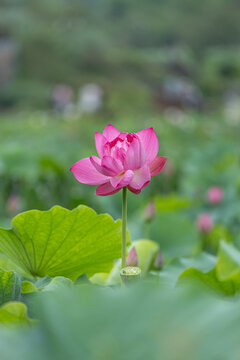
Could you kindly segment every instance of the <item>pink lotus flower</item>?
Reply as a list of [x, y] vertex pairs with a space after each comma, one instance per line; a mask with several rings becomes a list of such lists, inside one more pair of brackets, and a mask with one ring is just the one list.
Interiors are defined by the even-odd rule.
[[213, 220], [210, 214], [208, 213], [203, 213], [198, 216], [196, 225], [199, 231], [203, 233], [207, 233], [211, 231], [214, 225]]
[[215, 205], [221, 203], [221, 202], [223, 198], [223, 190], [222, 188], [217, 186], [213, 186], [208, 189], [207, 195], [207, 199], [210, 204], [214, 204]]
[[85, 184], [94, 185], [99, 185], [96, 190], [96, 194], [103, 196], [115, 194], [125, 187], [135, 194], [139, 194], [143, 188], [149, 184], [151, 177], [157, 175], [163, 168], [167, 160], [167, 157], [157, 156], [159, 146], [157, 136], [152, 128], [142, 130], [137, 133], [121, 133], [113, 126], [109, 124], [104, 130], [102, 135], [96, 131], [95, 136], [96, 147], [99, 157], [91, 156], [80, 160], [71, 167], [71, 170], [78, 181]]

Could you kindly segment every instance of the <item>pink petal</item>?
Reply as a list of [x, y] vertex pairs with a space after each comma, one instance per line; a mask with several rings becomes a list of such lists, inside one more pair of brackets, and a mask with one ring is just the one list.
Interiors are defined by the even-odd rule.
[[106, 182], [108, 183], [103, 184], [98, 187], [97, 187], [96, 191], [96, 195], [103, 196], [111, 195], [116, 193], [120, 191], [122, 189], [120, 188], [117, 189], [112, 186], [110, 182]]
[[76, 179], [80, 182], [86, 184], [93, 185], [97, 185], [105, 183], [109, 178], [99, 173], [96, 169], [92, 164], [90, 160], [90, 158], [84, 158], [75, 163], [70, 169], [73, 173]]
[[116, 188], [120, 187], [121, 188], [126, 186], [130, 183], [134, 176], [134, 172], [131, 170], [127, 170], [123, 175], [119, 176], [120, 175], [111, 178], [110, 181], [113, 187]]
[[140, 168], [144, 165], [146, 158], [144, 147], [139, 138], [135, 135], [134, 135], [133, 139], [128, 148], [125, 158], [124, 162], [124, 166], [125, 170], [135, 170]]
[[91, 156], [90, 159], [91, 162], [95, 169], [100, 173], [104, 175], [109, 177], [110, 176], [114, 176], [115, 174], [116, 173], [110, 170], [109, 172], [107, 169], [103, 168], [101, 162], [102, 164], [102, 160], [95, 156]]
[[116, 175], [120, 173], [123, 169], [122, 163], [119, 161], [115, 159], [110, 156], [106, 156], [101, 159], [95, 156], [91, 156], [90, 159], [90, 160], [92, 164], [98, 172], [106, 176], [110, 176], [111, 177]]
[[166, 157], [158, 156], [153, 160], [149, 166], [151, 174], [151, 176], [154, 176], [161, 172], [168, 158]]
[[112, 156], [123, 164], [125, 159], [126, 154], [126, 150], [124, 148], [120, 148], [116, 147], [112, 152], [111, 156], [112, 154]]
[[110, 142], [114, 140], [120, 133], [115, 127], [110, 124], [108, 125], [107, 125], [103, 132], [104, 137]]
[[127, 132], [121, 132], [118, 137], [123, 140], [125, 139], [128, 134]]
[[129, 190], [133, 193], [136, 194], [140, 194], [141, 192], [141, 190], [137, 190], [128, 185], [127, 188]]
[[149, 128], [142, 130], [135, 134], [140, 138], [140, 139], [145, 149], [146, 157], [146, 163], [150, 163], [154, 160], [157, 155], [159, 147], [158, 140], [157, 136], [153, 129], [154, 128]]
[[95, 141], [96, 147], [98, 154], [100, 157], [100, 159], [103, 155], [104, 145], [106, 144], [107, 140], [103, 135], [98, 132], [96, 132], [95, 135]]
[[130, 187], [136, 190], [140, 190], [148, 184], [151, 178], [149, 167], [150, 166], [146, 165], [139, 169], [134, 171], [134, 176], [132, 180], [129, 185], [130, 185]]
[[123, 170], [123, 166], [121, 161], [111, 156], [104, 156], [102, 159], [102, 164], [101, 162], [102, 167], [106, 169], [110, 173], [111, 171], [113, 175], [111, 176], [114, 176], [122, 172]]

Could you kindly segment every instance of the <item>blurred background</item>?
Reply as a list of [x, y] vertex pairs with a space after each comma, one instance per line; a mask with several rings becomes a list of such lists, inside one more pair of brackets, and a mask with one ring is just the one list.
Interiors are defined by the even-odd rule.
[[[138, 196], [129, 194], [129, 225], [133, 240], [148, 236], [159, 243], [167, 256], [191, 255], [201, 245], [215, 253], [220, 239], [239, 243], [240, 209], [239, 137], [240, 133], [240, 3], [236, 0], [204, 0], [200, 1], [186, 0], [87, 0], [1, 0], [0, 5], [0, 226], [9, 226], [11, 218], [22, 211], [34, 208], [45, 210], [57, 203], [70, 209], [82, 203], [92, 206], [97, 212], [109, 212], [115, 219], [121, 216], [121, 194], [103, 198], [95, 196], [93, 187], [77, 183], [69, 171], [70, 166], [79, 159], [96, 153], [94, 141], [94, 131], [101, 132], [109, 122], [122, 131], [135, 132], [145, 127], [153, 126], [159, 138], [161, 155], [168, 156], [169, 160], [163, 172]], [[146, 214], [150, 202], [154, 211]]]

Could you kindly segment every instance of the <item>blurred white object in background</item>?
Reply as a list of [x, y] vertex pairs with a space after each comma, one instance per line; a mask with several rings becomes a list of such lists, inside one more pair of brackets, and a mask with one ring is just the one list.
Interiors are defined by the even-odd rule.
[[101, 87], [99, 85], [95, 84], [85, 84], [79, 91], [78, 102], [77, 106], [79, 111], [82, 113], [95, 113], [99, 111], [101, 109], [103, 100], [103, 91]]
[[52, 99], [54, 110], [60, 113], [64, 114], [68, 114], [72, 112], [74, 108], [73, 101], [73, 92], [72, 88], [68, 85], [64, 84], [57, 84], [54, 88], [52, 94]]
[[200, 90], [194, 83], [191, 79], [174, 76], [170, 77], [166, 77], [162, 84], [160, 89], [157, 95], [157, 102], [161, 107], [166, 108], [172, 108], [185, 109], [189, 108], [198, 110], [202, 109], [203, 105], [203, 98], [202, 94]]

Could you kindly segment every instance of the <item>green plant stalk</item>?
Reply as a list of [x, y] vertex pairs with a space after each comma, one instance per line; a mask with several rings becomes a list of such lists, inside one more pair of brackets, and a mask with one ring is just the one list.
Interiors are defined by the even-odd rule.
[[125, 187], [123, 187], [122, 194], [122, 267], [123, 269], [126, 265], [126, 249], [127, 231], [127, 188]]
[[145, 221], [145, 239], [150, 239], [150, 221]]

